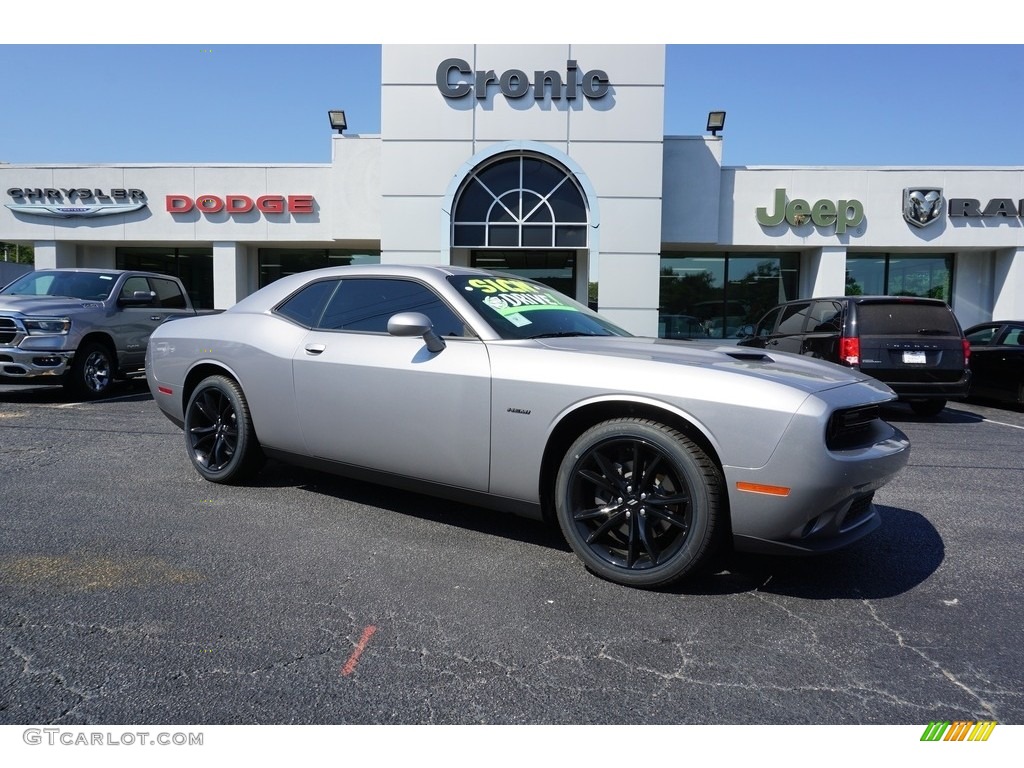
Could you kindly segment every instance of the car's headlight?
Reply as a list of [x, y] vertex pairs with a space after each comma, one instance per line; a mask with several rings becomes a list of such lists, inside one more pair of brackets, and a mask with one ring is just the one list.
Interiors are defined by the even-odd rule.
[[71, 323], [70, 318], [64, 317], [62, 318], [25, 318], [23, 321], [26, 331], [30, 335], [66, 335], [69, 331]]

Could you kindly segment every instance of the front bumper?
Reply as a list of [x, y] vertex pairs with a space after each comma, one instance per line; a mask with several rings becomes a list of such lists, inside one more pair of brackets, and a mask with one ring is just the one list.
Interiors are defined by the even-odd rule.
[[69, 370], [75, 353], [64, 351], [26, 350], [16, 347], [0, 347], [0, 381], [7, 383], [24, 383], [32, 380], [60, 378]]
[[[770, 460], [760, 468], [727, 466], [723, 468], [727, 480], [734, 544], [736, 550], [768, 553], [811, 554], [835, 550], [850, 545], [879, 527], [880, 518], [873, 502], [874, 493], [891, 480], [909, 462], [910, 440], [899, 430], [880, 419], [874, 421], [859, 444], [836, 448], [827, 446], [825, 437], [830, 409], [823, 409], [823, 402], [810, 398], [790, 424]], [[776, 494], [759, 492], [757, 488], [776, 489]]]

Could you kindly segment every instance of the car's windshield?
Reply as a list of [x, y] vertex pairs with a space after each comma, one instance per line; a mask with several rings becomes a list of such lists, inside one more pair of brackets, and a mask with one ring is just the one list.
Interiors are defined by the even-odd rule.
[[1, 291], [0, 295], [59, 296], [102, 301], [108, 297], [116, 281], [116, 275], [85, 272], [43, 270], [28, 273], [7, 286]]
[[545, 338], [571, 336], [626, 336], [630, 334], [574, 300], [543, 284], [517, 277], [458, 275], [447, 278], [466, 300], [503, 339]]

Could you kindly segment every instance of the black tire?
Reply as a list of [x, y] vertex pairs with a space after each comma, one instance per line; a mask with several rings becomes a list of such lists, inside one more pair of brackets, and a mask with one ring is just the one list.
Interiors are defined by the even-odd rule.
[[85, 399], [96, 399], [108, 393], [113, 385], [116, 371], [116, 358], [108, 346], [99, 342], [87, 342], [76, 351], [71, 368], [65, 379], [65, 386], [78, 397]]
[[234, 380], [222, 375], [215, 375], [202, 380], [190, 396], [184, 416], [184, 433], [187, 453], [193, 465], [202, 477], [212, 482], [228, 484], [240, 482], [249, 476], [262, 463], [263, 457], [253, 426], [247, 403], [241, 388]]
[[712, 552], [723, 482], [717, 466], [696, 444], [679, 431], [649, 419], [623, 418], [597, 424], [578, 437], [561, 462], [556, 482], [556, 514], [561, 530], [572, 549], [592, 571], [611, 581], [628, 586], [651, 588], [670, 584], [699, 568]]
[[911, 401], [910, 406], [914, 413], [920, 416], [929, 417], [936, 416], [945, 408], [947, 401], [944, 399], [931, 399], [927, 400]]

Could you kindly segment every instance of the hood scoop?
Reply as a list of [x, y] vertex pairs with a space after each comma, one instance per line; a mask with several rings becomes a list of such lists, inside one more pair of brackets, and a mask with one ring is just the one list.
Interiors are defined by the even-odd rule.
[[724, 349], [720, 348], [719, 351], [736, 360], [744, 362], [776, 362], [773, 358], [765, 352], [753, 350], [747, 351], [743, 351], [732, 348]]

